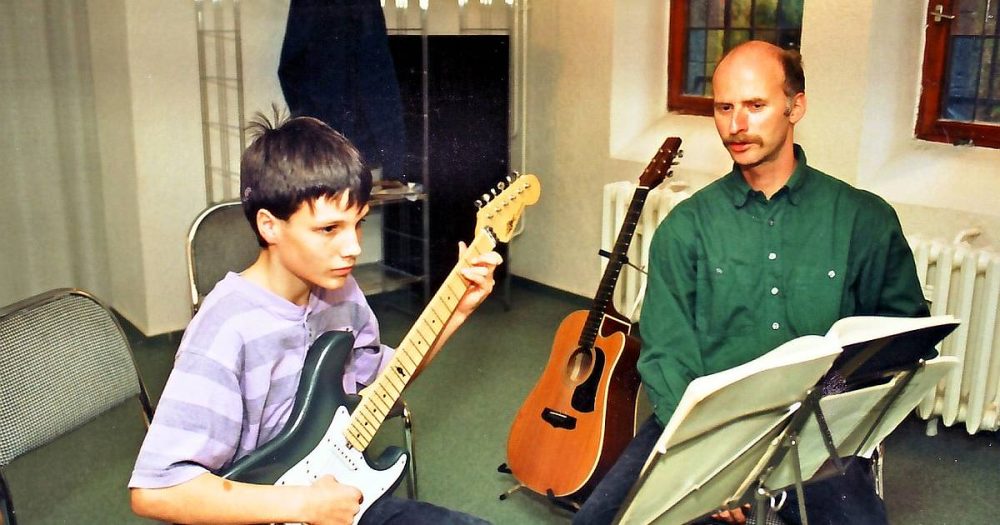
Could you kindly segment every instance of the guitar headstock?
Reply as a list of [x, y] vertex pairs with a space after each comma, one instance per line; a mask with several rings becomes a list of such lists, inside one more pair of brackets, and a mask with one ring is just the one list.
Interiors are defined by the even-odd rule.
[[535, 175], [515, 175], [507, 177], [506, 182], [499, 183], [495, 189], [491, 190], [491, 194], [484, 194], [481, 199], [475, 202], [478, 208], [476, 230], [480, 231], [484, 228], [490, 228], [496, 240], [506, 243], [510, 241], [524, 208], [537, 202], [540, 194], [540, 183]]
[[665, 178], [672, 175], [670, 168], [674, 165], [679, 164], [674, 160], [683, 156], [683, 152], [679, 149], [682, 141], [677, 137], [669, 137], [663, 143], [640, 177], [639, 185], [652, 189], [659, 185]]

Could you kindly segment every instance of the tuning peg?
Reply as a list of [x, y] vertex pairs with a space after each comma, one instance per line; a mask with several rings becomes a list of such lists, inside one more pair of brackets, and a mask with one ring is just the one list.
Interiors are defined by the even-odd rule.
[[484, 203], [488, 203], [491, 199], [491, 196], [488, 194], [484, 194], [480, 196]]
[[684, 154], [684, 151], [682, 150], [678, 150], [678, 152], [676, 156], [678, 158], [683, 158]]
[[510, 175], [506, 176], [505, 179], [508, 184], [512, 183], [513, 181], [516, 177], [516, 172], [514, 172], [515, 177], [512, 178]]
[[501, 191], [503, 191], [506, 187], [506, 183], [502, 181], [497, 184], [497, 188]]
[[668, 178], [673, 176], [673, 171], [671, 170], [667, 172], [666, 177]]
[[480, 209], [484, 206], [484, 202], [481, 200], [477, 199], [475, 202], [475, 207], [478, 209]]

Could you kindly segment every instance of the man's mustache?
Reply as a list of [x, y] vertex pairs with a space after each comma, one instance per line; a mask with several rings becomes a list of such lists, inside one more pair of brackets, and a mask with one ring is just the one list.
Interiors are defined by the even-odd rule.
[[739, 134], [728, 137], [723, 141], [725, 145], [738, 144], [751, 144], [762, 145], [762, 140], [760, 136], [747, 134]]

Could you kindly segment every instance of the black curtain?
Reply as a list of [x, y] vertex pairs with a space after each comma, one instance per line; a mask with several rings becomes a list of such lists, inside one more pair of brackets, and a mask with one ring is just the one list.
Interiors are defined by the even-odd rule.
[[[382, 165], [384, 179], [403, 180], [408, 177], [402, 165], [406, 142], [400, 94], [381, 5], [378, 0], [291, 0], [278, 71], [279, 81], [292, 116], [311, 116], [322, 120], [345, 135], [357, 146], [370, 166]], [[409, 177], [419, 176], [419, 171]]]
[[[435, 291], [458, 260], [457, 242], [473, 239], [476, 219], [475, 201], [509, 174], [509, 35], [429, 35], [428, 40], [428, 175], [431, 289]], [[423, 159], [423, 106], [421, 37], [413, 35], [391, 35], [389, 40], [403, 103], [403, 118], [407, 136], [405, 162], [405, 172], [415, 175], [421, 173]], [[386, 209], [384, 228], [407, 234], [401, 237], [384, 236], [385, 263], [419, 274], [420, 253], [418, 237], [421, 223], [419, 207]], [[497, 269], [497, 278], [505, 278], [507, 265]], [[497, 249], [506, 258], [506, 245]], [[402, 238], [414, 238], [409, 242], [397, 242]]]

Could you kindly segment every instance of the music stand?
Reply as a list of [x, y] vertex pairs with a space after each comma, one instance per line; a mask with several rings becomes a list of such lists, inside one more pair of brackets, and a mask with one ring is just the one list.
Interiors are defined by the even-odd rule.
[[[859, 363], [875, 354], [858, 341], [851, 342], [853, 355], [865, 355], [864, 359], [848, 359], [854, 368], [845, 369], [841, 341], [828, 335], [799, 337], [742, 366], [692, 381], [651, 454], [618, 517], [618, 523], [685, 523], [722, 509], [731, 509], [755, 500], [758, 523], [764, 523], [765, 499], [780, 490], [793, 485], [799, 493], [800, 515], [807, 524], [802, 493], [803, 484], [844, 470], [839, 457], [854, 455], [868, 456], [958, 361], [953, 357], [939, 357], [886, 371], [864, 377], [869, 384], [848, 386], [845, 392], [826, 395], [818, 384], [831, 368], [851, 374]], [[924, 334], [925, 349], [933, 346], [959, 323], [947, 315], [913, 324], [880, 319], [890, 333], [868, 339], [869, 346], [890, 347], [892, 338], [901, 337], [913, 343], [915, 333]]]

